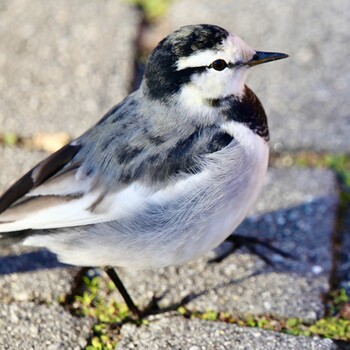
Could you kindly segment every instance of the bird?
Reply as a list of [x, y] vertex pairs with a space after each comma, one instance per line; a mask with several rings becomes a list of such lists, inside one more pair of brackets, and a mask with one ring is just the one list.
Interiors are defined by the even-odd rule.
[[216, 25], [208, 24], [185, 25], [166, 37], [155, 47], [148, 60], [140, 87], [111, 109], [90, 129], [42, 161], [11, 186], [0, 198], [0, 245], [11, 244], [45, 248], [56, 254], [61, 262], [72, 265], [104, 267], [118, 288], [131, 311], [140, 317], [140, 312], [127, 291], [114, 268], [151, 269], [183, 264], [200, 256], [216, 247], [231, 235], [247, 215], [262, 188], [268, 165], [269, 149], [269, 128], [264, 108], [256, 95], [245, 83], [249, 69], [259, 64], [287, 58], [285, 53], [256, 51], [236, 35]]

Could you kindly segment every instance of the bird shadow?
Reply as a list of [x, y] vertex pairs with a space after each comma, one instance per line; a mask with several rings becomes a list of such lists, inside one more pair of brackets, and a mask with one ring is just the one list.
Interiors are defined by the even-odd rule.
[[6, 255], [0, 257], [0, 275], [7, 275], [17, 273], [25, 273], [32, 272], [45, 269], [50, 269], [65, 268], [70, 266], [58, 261], [56, 255], [52, 253], [45, 249], [42, 249], [33, 251], [21, 253], [13, 255]]
[[167, 290], [158, 296], [154, 295], [150, 303], [143, 309], [142, 313], [144, 316], [155, 315], [178, 310], [179, 307], [183, 307], [199, 298], [207, 295], [211, 292], [214, 292], [222, 288], [228, 287], [228, 286], [241, 283], [250, 278], [258, 275], [264, 272], [263, 270], [257, 270], [246, 276], [236, 279], [232, 279], [229, 281], [215, 285], [214, 287], [209, 290], [208, 289], [204, 289], [198, 292], [191, 292], [176, 302], [168, 303], [164, 306], [159, 306], [159, 302], [163, 300], [169, 292], [169, 290]]

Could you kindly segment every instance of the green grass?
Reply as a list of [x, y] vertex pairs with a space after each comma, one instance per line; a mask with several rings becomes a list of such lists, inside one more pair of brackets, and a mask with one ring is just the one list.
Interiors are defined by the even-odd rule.
[[290, 155], [290, 162], [295, 165], [304, 167], [323, 168], [328, 168], [334, 171], [337, 175], [340, 183], [342, 194], [342, 199], [344, 199], [350, 203], [350, 155], [344, 154], [317, 154], [309, 152], [301, 152], [294, 155]]
[[209, 310], [205, 312], [192, 312], [183, 307], [178, 308], [179, 314], [187, 318], [197, 318], [202, 320], [223, 322], [232, 324], [236, 324], [239, 326], [252, 327], [267, 330], [275, 331], [298, 336], [319, 336], [336, 340], [350, 341], [350, 317], [347, 319], [342, 316], [342, 310], [350, 307], [350, 299], [343, 289], [330, 293], [327, 303], [329, 311], [329, 315], [321, 319], [310, 325], [297, 318], [289, 318], [285, 320], [277, 319], [271, 316], [257, 316], [237, 317], [224, 312], [217, 312]]
[[7, 133], [3, 134], [0, 134], [0, 144], [6, 146], [13, 146], [17, 144], [19, 140], [19, 138], [16, 134], [12, 133]]
[[139, 6], [142, 10], [144, 14], [145, 18], [147, 22], [152, 22], [159, 18], [160, 17], [165, 14], [172, 0], [123, 0], [134, 5]]
[[93, 331], [94, 335], [91, 339], [90, 344], [86, 346], [85, 350], [114, 350], [117, 344], [117, 340], [114, 337], [110, 335], [109, 327], [105, 324], [98, 323], [93, 327]]
[[326, 166], [336, 172], [340, 183], [340, 188], [341, 194], [340, 192], [341, 205], [344, 206], [350, 205], [350, 155], [332, 155], [334, 156], [329, 156], [325, 158], [325, 162]]
[[106, 289], [101, 286], [102, 281], [101, 277], [95, 277], [90, 280], [86, 277], [84, 277], [84, 282], [87, 287], [82, 296], [76, 296], [75, 300], [78, 307], [80, 313], [84, 316], [90, 316], [96, 318], [98, 322], [105, 323], [119, 323], [126, 319], [131, 316], [126, 305], [122, 303], [116, 303], [112, 298], [108, 298], [109, 292], [105, 295], [101, 295], [100, 291]]
[[84, 276], [83, 280], [85, 288], [84, 292], [80, 295], [75, 296], [74, 308], [77, 315], [96, 319], [96, 323], [92, 330], [92, 336], [89, 344], [86, 348], [86, 350], [109, 350], [115, 348], [119, 339], [119, 331], [121, 326], [127, 322], [132, 322], [138, 325], [143, 324], [147, 324], [147, 321], [134, 320], [126, 304], [116, 302], [112, 294], [115, 290], [115, 286], [111, 281], [107, 282], [102, 277], [98, 276], [91, 278]]
[[108, 284], [100, 277], [95, 277], [91, 278], [85, 277], [83, 279], [85, 285], [85, 289], [82, 295], [76, 296], [74, 306], [77, 314], [86, 317], [92, 317], [96, 319], [96, 323], [92, 330], [93, 334], [89, 344], [86, 348], [86, 350], [110, 350], [115, 348], [118, 342], [119, 330], [118, 325], [131, 316], [125, 304], [115, 302], [110, 296], [114, 289], [114, 285], [112, 283]]

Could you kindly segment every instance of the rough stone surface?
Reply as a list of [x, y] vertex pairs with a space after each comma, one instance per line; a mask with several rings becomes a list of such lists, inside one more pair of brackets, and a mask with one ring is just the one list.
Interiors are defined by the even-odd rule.
[[40, 305], [32, 303], [19, 303], [8, 305], [0, 304], [0, 348], [8, 350], [30, 350], [34, 349], [41, 350], [63, 350], [70, 349], [75, 350], [85, 348], [88, 339], [90, 335], [93, 320], [88, 318], [76, 318], [72, 316], [57, 304], [49, 305]]
[[210, 0], [199, 1], [193, 0], [181, 0], [173, 2], [160, 28], [156, 28], [157, 40], [183, 25], [199, 23], [211, 23], [221, 25], [237, 34], [253, 47], [260, 50], [285, 52], [290, 55], [290, 59], [253, 68], [248, 84], [259, 96], [269, 116], [273, 147], [277, 150], [285, 149], [289, 150], [312, 149], [322, 151], [350, 152], [350, 114], [347, 101], [350, 87], [350, 63], [344, 50], [350, 40], [350, 3], [346, 0], [324, 1], [317, 6], [310, 2], [306, 3], [300, 0], [290, 0], [281, 2], [277, 0], [266, 2], [256, 0], [238, 1], [219, 0], [214, 2]]
[[134, 325], [128, 324], [123, 326], [121, 331], [122, 339], [116, 349], [145, 349], [160, 350], [171, 349], [194, 350], [203, 350], [225, 349], [246, 350], [250, 349], [259, 350], [335, 350], [336, 347], [331, 340], [307, 337], [297, 337], [279, 333], [250, 328], [236, 326], [219, 322], [214, 322], [202, 321], [194, 319], [188, 320], [179, 318], [162, 318], [149, 324], [138, 328]]
[[48, 303], [54, 302], [71, 291], [73, 281], [78, 269], [68, 266], [59, 263], [54, 255], [45, 250], [40, 250], [15, 246], [0, 249], [0, 298], [1, 302], [6, 303], [21, 301], [34, 301]]
[[65, 131], [76, 137], [97, 122], [108, 109], [125, 97], [130, 88], [134, 67], [135, 44], [141, 19], [138, 10], [123, 1], [107, 0], [102, 3], [97, 0], [82, 0], [74, 1], [64, 0], [44, 2], [37, 0], [16, 0], [0, 2], [0, 89], [1, 93], [0, 116], [0, 133], [10, 132], [28, 136], [35, 133]]
[[186, 307], [192, 310], [202, 311], [211, 310], [229, 312], [240, 316], [250, 314], [256, 315], [271, 314], [277, 317], [296, 317], [312, 322], [324, 314], [322, 295], [329, 290], [328, 281], [331, 269], [331, 238], [337, 201], [334, 176], [330, 171], [301, 169], [271, 169], [266, 186], [251, 216], [237, 229], [239, 233], [266, 240], [294, 256], [294, 260], [284, 259], [263, 249], [261, 251], [269, 256], [275, 263], [274, 267], [268, 266], [260, 259], [244, 250], [240, 250], [220, 263], [209, 265], [207, 256], [180, 267], [173, 267], [155, 271], [120, 271], [130, 292], [138, 303], [148, 304], [153, 294], [164, 296], [160, 303], [162, 307], [176, 308], [184, 297], [191, 297]]
[[[0, 87], [2, 102], [0, 106], [0, 134], [12, 132], [26, 137], [41, 132], [67, 131], [73, 136], [77, 136], [98, 120], [104, 112], [126, 95], [132, 81], [134, 52], [140, 17], [136, 10], [121, 1], [107, 0], [102, 5], [96, 0], [60, 1], [43, 3], [38, 0], [15, 0], [0, 3]], [[284, 259], [261, 248], [276, 264], [271, 268], [259, 258], [242, 249], [219, 264], [207, 263], [212, 254], [184, 266], [145, 272], [120, 272], [137, 304], [146, 305], [154, 294], [165, 297], [159, 302], [162, 307], [176, 308], [184, 297], [191, 296], [186, 308], [200, 311], [215, 310], [240, 315], [273, 315], [277, 317], [296, 317], [312, 322], [324, 314], [322, 295], [328, 291], [331, 266], [331, 242], [337, 198], [333, 173], [322, 170], [293, 169], [279, 170], [272, 169], [266, 187], [250, 216], [237, 231], [242, 234], [265, 239], [295, 256], [295, 260]], [[299, 0], [289, 0], [281, 4], [275, 0], [262, 4], [256, 0], [240, 1], [197, 2], [181, 0], [174, 2], [163, 24], [163, 35], [184, 24], [199, 22], [213, 22], [232, 30], [257, 49], [285, 52], [291, 54], [290, 60], [254, 68], [249, 85], [258, 93], [269, 115], [274, 150], [311, 148], [315, 150], [349, 151], [350, 116], [346, 106], [350, 67], [343, 50], [349, 40], [349, 4], [344, 0], [336, 0], [317, 7]], [[88, 318], [76, 319], [56, 303], [57, 298], [70, 291], [75, 269], [59, 264], [56, 258], [47, 251], [16, 247], [0, 249], [0, 349], [80, 349], [86, 346], [94, 321]], [[292, 336], [232, 325], [161, 315], [151, 319], [150, 326], [136, 327], [128, 323], [122, 327], [120, 349], [291, 349], [336, 349], [332, 341]], [[15, 148], [0, 148], [0, 193], [21, 175], [45, 157], [46, 153]], [[347, 277], [348, 261], [345, 257], [339, 273]], [[217, 249], [217, 254], [225, 249], [226, 244]], [[120, 298], [117, 291], [113, 297]]]

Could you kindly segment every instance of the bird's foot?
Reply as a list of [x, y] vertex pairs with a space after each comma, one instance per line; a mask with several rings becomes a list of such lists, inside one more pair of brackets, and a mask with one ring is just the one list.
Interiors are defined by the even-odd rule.
[[159, 301], [164, 297], [162, 296], [158, 297], [154, 295], [148, 305], [141, 311], [140, 312], [140, 317], [143, 318], [150, 315], [154, 314], [158, 314], [161, 310], [161, 308], [159, 305]]
[[160, 314], [162, 313], [174, 311], [178, 309], [179, 307], [184, 306], [193, 299], [193, 295], [188, 295], [184, 297], [178, 302], [165, 306], [160, 307], [159, 302], [164, 298], [165, 294], [158, 296], [153, 295], [152, 299], [146, 307], [141, 312], [141, 318], [143, 318], [150, 315]]
[[279, 255], [284, 258], [293, 259], [295, 258], [290, 254], [285, 251], [274, 246], [270, 243], [266, 241], [252, 237], [245, 236], [236, 234], [232, 234], [224, 241], [233, 243], [230, 249], [229, 249], [221, 255], [209, 260], [209, 263], [217, 263], [221, 262], [225, 259], [230, 255], [242, 247], [246, 247], [251, 254], [257, 255], [261, 259], [268, 265], [274, 265], [274, 263], [271, 259], [261, 252], [256, 249], [257, 246], [261, 246], [274, 253]]

